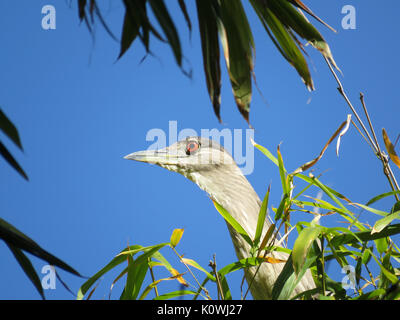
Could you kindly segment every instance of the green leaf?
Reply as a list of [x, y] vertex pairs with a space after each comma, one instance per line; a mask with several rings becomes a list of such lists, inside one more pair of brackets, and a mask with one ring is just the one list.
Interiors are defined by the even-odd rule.
[[273, 42], [282, 55], [297, 71], [309, 90], [313, 90], [314, 87], [310, 72], [306, 61], [298, 46], [292, 33], [287, 30], [282, 23], [268, 7], [268, 5], [263, 4], [262, 1], [250, 0], [251, 3], [262, 23], [265, 29]]
[[271, 10], [277, 18], [287, 29], [295, 31], [299, 36], [308, 41], [318, 50], [338, 69], [331, 53], [329, 46], [317, 29], [306, 19], [304, 15], [294, 8], [288, 1], [276, 0], [264, 0], [265, 5]]
[[215, 282], [216, 280], [216, 278], [202, 267], [194, 260], [186, 258], [182, 258], [182, 261], [186, 264], [191, 266], [205, 273], [209, 279]]
[[24, 179], [29, 180], [29, 179], [25, 172], [7, 149], [0, 140], [0, 153], [5, 160], [21, 175]]
[[317, 255], [315, 255], [306, 260], [306, 263], [304, 263], [299, 273], [296, 275], [294, 271], [293, 266], [292, 254], [291, 254], [285, 264], [283, 268], [276, 281], [272, 290], [272, 300], [287, 300], [291, 298], [293, 291], [304, 275], [310, 266], [314, 263], [317, 258]]
[[270, 184], [267, 191], [267, 192], [264, 198], [259, 212], [257, 224], [254, 241], [254, 245], [257, 246], [260, 240], [264, 226], [265, 220], [266, 220], [268, 204], [270, 191]]
[[128, 10], [126, 10], [124, 19], [120, 48], [120, 53], [118, 57], [119, 60], [129, 48], [139, 34], [139, 30], [140, 26], [134, 19], [131, 14]]
[[374, 300], [379, 299], [379, 297], [385, 293], [385, 290], [383, 289], [377, 289], [372, 291], [361, 295], [352, 299], [353, 300]]
[[367, 202], [366, 205], [367, 206], [369, 206], [377, 201], [389, 196], [397, 194], [400, 194], [400, 191], [398, 190], [394, 191], [393, 191], [385, 193], [379, 195], [374, 197]]
[[231, 216], [229, 212], [225, 210], [222, 206], [215, 201], [213, 199], [213, 202], [217, 210], [228, 223], [240, 234], [251, 247], [253, 247], [253, 243], [250, 237], [240, 224]]
[[387, 238], [383, 237], [375, 240], [374, 241], [376, 245], [377, 250], [379, 254], [382, 254], [386, 252], [388, 248], [388, 243]]
[[373, 234], [381, 231], [394, 220], [397, 219], [399, 219], [400, 215], [400, 211], [396, 211], [396, 212], [389, 214], [385, 217], [377, 221], [376, 222], [371, 232], [371, 234]]
[[[137, 259], [133, 260], [132, 256], [128, 256], [128, 272], [126, 284], [125, 288], [121, 297], [121, 300], [135, 300], [139, 293], [143, 282], [147, 272], [148, 268], [147, 258], [152, 255], [147, 252], [138, 257]], [[145, 258], [141, 258], [142, 256], [146, 256]]]
[[318, 225], [312, 227], [304, 228], [300, 233], [294, 244], [292, 252], [293, 266], [295, 273], [298, 275], [302, 269], [307, 257], [308, 252], [314, 240], [316, 240], [321, 233], [325, 229]]
[[148, 0], [149, 3], [155, 16], [164, 32], [174, 54], [177, 63], [180, 67], [182, 64], [182, 54], [180, 40], [174, 23], [165, 5], [164, 0]]
[[168, 243], [162, 243], [156, 245], [145, 247], [139, 245], [131, 246], [128, 247], [124, 250], [120, 252], [117, 256], [125, 255], [132, 255], [142, 251], [147, 251], [155, 248], [159, 248], [170, 244]]
[[7, 244], [30, 253], [36, 256], [41, 259], [47, 261], [51, 265], [57, 266], [69, 272], [78, 276], [82, 276], [78, 272], [61, 260], [48, 252], [42, 248], [35, 242], [27, 236], [10, 224], [4, 220], [0, 218], [0, 239], [3, 239]]
[[337, 247], [341, 245], [367, 241], [373, 240], [389, 236], [392, 236], [400, 233], [400, 224], [393, 225], [389, 225], [381, 231], [376, 233], [371, 234], [371, 231], [366, 231], [344, 234], [338, 235], [334, 237], [330, 240], [331, 244]]
[[252, 139], [251, 140], [251, 141], [254, 147], [255, 147], [259, 150], [268, 158], [277, 166], [279, 166], [279, 162], [277, 158], [266, 148], [258, 144]]
[[264, 262], [264, 258], [257, 258], [251, 257], [253, 258], [246, 258], [227, 265], [220, 269], [217, 273], [221, 275], [221, 277], [225, 277], [228, 274], [241, 269], [245, 269], [250, 267], [259, 265], [260, 263]]
[[371, 208], [371, 207], [356, 203], [352, 203], [368, 211], [381, 216], [387, 216], [388, 214], [388, 212], [382, 211], [377, 209]]
[[[94, 275], [85, 282], [80, 288], [77, 295], [77, 300], [82, 300], [84, 296], [90, 288], [100, 277], [120, 264], [126, 261], [126, 256], [124, 255], [118, 255], [112, 259], [107, 265], [100, 270]], [[122, 252], [126, 250], [126, 249], [133, 250], [138, 248], [142, 248], [142, 246], [138, 245], [132, 245], [134, 246], [130, 246], [122, 251]]]
[[23, 150], [18, 131], [14, 125], [7, 117], [0, 107], [0, 130], [13, 141], [15, 145], [19, 147], [22, 151]]
[[220, 13], [220, 18], [219, 31], [220, 37], [224, 51], [224, 55], [232, 88], [234, 96], [238, 109], [247, 122], [249, 122], [249, 113], [252, 94], [252, 82], [251, 78], [253, 70], [253, 61], [254, 41], [248, 21], [240, 0], [221, 0], [219, 9]]
[[215, 113], [219, 121], [221, 122], [220, 111], [221, 78], [220, 59], [220, 53], [218, 37], [217, 12], [217, 2], [210, 0], [196, 0], [196, 4], [202, 50], [203, 64], [206, 80], [207, 88], [213, 107]]
[[198, 294], [194, 291], [188, 290], [178, 290], [180, 291], [175, 291], [166, 293], [154, 298], [153, 300], [166, 300], [182, 296], [189, 295], [196, 295]]
[[25, 273], [31, 281], [43, 299], [45, 299], [45, 297], [42, 285], [40, 279], [35, 270], [31, 262], [22, 251], [18, 248], [10, 244], [7, 244], [9, 248], [18, 262]]
[[184, 231], [184, 229], [175, 229], [172, 234], [170, 240], [170, 244], [172, 247], [176, 247], [178, 244], [179, 243]]
[[280, 151], [280, 147], [279, 144], [277, 150], [278, 158], [279, 170], [283, 192], [285, 195], [289, 195], [290, 186], [288, 186], [288, 184], [286, 174], [286, 170], [284, 166], [282, 155]]
[[187, 9], [186, 5], [184, 1], [185, 0], [178, 0], [178, 3], [181, 10], [183, 14], [188, 28], [191, 35], [192, 27], [191, 22]]

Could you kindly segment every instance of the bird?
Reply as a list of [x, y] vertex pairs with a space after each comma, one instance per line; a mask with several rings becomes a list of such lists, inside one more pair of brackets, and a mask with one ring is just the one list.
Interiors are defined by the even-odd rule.
[[[254, 239], [261, 202], [257, 194], [234, 160], [230, 153], [214, 140], [205, 137], [189, 136], [162, 149], [139, 151], [125, 155], [125, 159], [154, 164], [173, 172], [177, 172], [193, 182], [208, 194], [210, 198], [224, 208], [245, 230], [250, 237]], [[261, 264], [259, 270], [255, 267], [245, 268], [244, 272], [247, 283], [251, 284], [249, 288], [254, 300], [267, 300], [272, 298], [272, 288], [283, 268], [284, 263], [270, 263], [266, 262]], [[245, 240], [228, 222], [228, 228], [238, 260], [251, 257], [250, 246]], [[315, 284], [309, 269], [307, 271], [293, 291], [292, 296], [315, 288]], [[283, 252], [273, 251], [268, 254], [277, 261], [286, 261], [290, 255]], [[267, 215], [269, 219], [265, 221], [263, 233], [265, 234], [272, 222], [271, 218]]]

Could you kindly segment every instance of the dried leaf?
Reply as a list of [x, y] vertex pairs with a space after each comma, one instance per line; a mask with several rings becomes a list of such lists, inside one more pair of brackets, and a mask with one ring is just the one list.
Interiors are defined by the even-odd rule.
[[382, 133], [385, 145], [389, 155], [390, 159], [400, 168], [400, 159], [396, 153], [394, 146], [389, 139], [385, 129], [383, 127], [382, 132]]
[[273, 264], [286, 262], [286, 260], [279, 259], [272, 257], [266, 257], [260, 256], [257, 258], [260, 258], [264, 260], [264, 262], [265, 262]]
[[348, 131], [350, 123], [351, 123], [351, 114], [348, 114], [347, 119], [346, 125], [340, 133], [338, 138], [336, 148], [336, 153], [338, 157], [339, 155], [339, 150], [341, 138], [344, 134]]
[[322, 157], [324, 153], [330, 144], [336, 137], [347, 124], [348, 126], [348, 121], [344, 121], [331, 137], [325, 145], [318, 157], [308, 162], [297, 169], [291, 174], [293, 175], [303, 172], [303, 171], [307, 170], [316, 164]]

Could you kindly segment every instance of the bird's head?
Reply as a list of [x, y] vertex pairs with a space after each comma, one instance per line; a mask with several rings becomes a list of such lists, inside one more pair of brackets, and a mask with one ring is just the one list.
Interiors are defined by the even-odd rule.
[[193, 174], [197, 175], [208, 172], [220, 169], [225, 166], [237, 166], [230, 154], [218, 143], [207, 138], [193, 136], [177, 142], [165, 148], [157, 150], [148, 150], [135, 152], [123, 157], [126, 159], [155, 164], [172, 171], [180, 173], [193, 181]]

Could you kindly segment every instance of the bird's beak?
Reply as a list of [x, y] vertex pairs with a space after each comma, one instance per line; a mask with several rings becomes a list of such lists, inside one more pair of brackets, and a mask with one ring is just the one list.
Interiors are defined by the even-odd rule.
[[124, 155], [124, 159], [133, 160], [137, 161], [142, 162], [157, 164], [168, 164], [171, 162], [175, 162], [174, 159], [175, 157], [169, 153], [164, 150], [146, 150], [144, 151], [140, 151], [129, 154], [125, 156]]

